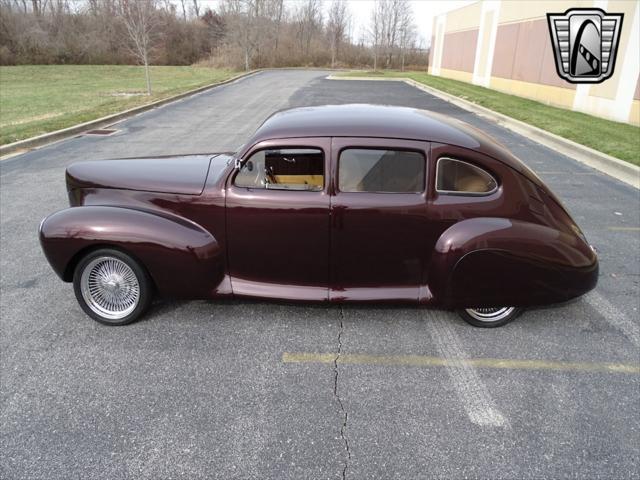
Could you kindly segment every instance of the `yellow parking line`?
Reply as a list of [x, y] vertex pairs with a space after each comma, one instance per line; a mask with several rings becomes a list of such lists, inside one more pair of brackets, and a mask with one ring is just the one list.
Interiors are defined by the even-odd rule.
[[615, 227], [611, 226], [606, 228], [609, 230], [616, 231], [632, 231], [630, 232], [640, 231], [640, 227]]
[[[584, 372], [598, 372], [640, 374], [640, 365], [634, 364], [604, 363], [567, 362], [536, 360], [501, 359], [487, 358], [463, 359], [448, 359], [439, 357], [415, 355], [380, 355], [358, 354], [340, 354], [338, 361], [340, 364], [427, 367], [445, 367], [468, 366], [483, 368], [502, 369], [529, 370], [571, 371]], [[284, 363], [314, 363], [333, 364], [336, 360], [336, 354], [299, 352], [294, 353], [286, 352], [281, 356]]]
[[536, 171], [535, 173], [539, 175], [569, 175], [573, 176], [578, 175], [596, 175], [600, 173], [598, 172], [579, 172], [559, 171]]

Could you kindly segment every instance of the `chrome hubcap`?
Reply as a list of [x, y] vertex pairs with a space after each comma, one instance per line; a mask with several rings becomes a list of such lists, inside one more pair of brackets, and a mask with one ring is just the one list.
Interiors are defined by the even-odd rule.
[[515, 309], [515, 307], [500, 307], [496, 308], [492, 307], [485, 307], [481, 308], [470, 308], [465, 310], [471, 317], [479, 321], [488, 322], [493, 322], [501, 320], [509, 316]]
[[138, 304], [140, 296], [140, 288], [138, 280], [132, 269], [123, 261], [117, 258], [104, 256], [92, 260], [83, 270], [81, 278], [81, 287], [83, 298], [90, 309], [102, 317], [113, 320], [119, 320], [130, 314]]

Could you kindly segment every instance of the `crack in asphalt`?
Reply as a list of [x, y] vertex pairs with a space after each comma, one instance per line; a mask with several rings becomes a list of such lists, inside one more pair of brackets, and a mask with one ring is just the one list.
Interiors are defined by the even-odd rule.
[[343, 422], [340, 428], [340, 434], [345, 446], [346, 456], [342, 473], [343, 480], [346, 479], [346, 475], [351, 455], [348, 439], [346, 435], [347, 424], [348, 418], [348, 414], [338, 393], [338, 379], [339, 375], [338, 362], [340, 358], [342, 350], [342, 336], [344, 329], [344, 314], [343, 309], [341, 306], [339, 312], [340, 322], [338, 336], [338, 343], [336, 355], [334, 359], [334, 395], [338, 402], [340, 409], [343, 414]]

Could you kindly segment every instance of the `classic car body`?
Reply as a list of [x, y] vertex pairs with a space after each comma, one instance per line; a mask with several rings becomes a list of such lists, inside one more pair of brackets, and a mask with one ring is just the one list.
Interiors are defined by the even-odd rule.
[[121, 251], [143, 267], [160, 296], [191, 298], [238, 296], [339, 302], [354, 301], [401, 301], [452, 308], [526, 307], [566, 301], [592, 289], [598, 280], [597, 255], [559, 200], [530, 169], [494, 140], [467, 124], [417, 109], [365, 105], [348, 105], [300, 108], [280, 112], [269, 118], [237, 153], [172, 157], [99, 161], [74, 164], [67, 169], [67, 188], [71, 207], [45, 218], [40, 227], [40, 240], [49, 263], [63, 280], [72, 281], [80, 261], [92, 250], [108, 248]]

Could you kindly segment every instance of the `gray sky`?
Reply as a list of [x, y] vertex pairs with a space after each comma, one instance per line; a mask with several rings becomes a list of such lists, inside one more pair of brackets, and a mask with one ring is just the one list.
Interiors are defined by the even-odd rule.
[[[474, 3], [474, 0], [413, 0], [409, 2], [412, 5], [418, 34], [422, 39], [425, 47], [430, 43], [432, 26], [434, 17], [442, 13], [456, 9], [469, 4]], [[353, 20], [352, 30], [351, 34], [354, 40], [358, 40], [366, 30], [369, 24], [374, 4], [374, 0], [346, 0], [350, 10]], [[199, 2], [204, 8], [208, 7], [215, 10], [220, 0], [199, 0]], [[285, 0], [290, 7], [294, 7], [295, 3], [305, 1], [303, 0]], [[324, 0], [324, 5], [325, 13], [329, 8], [332, 0]], [[179, 4], [179, 0], [173, 0], [174, 3]]]
[[[418, 35], [423, 39], [425, 48], [430, 44], [432, 27], [434, 17], [442, 13], [473, 3], [476, 0], [413, 0], [409, 2], [413, 7], [415, 22], [417, 29]], [[354, 38], [358, 39], [362, 30], [366, 30], [370, 22], [371, 15], [375, 2], [372, 0], [347, 0], [354, 22]], [[325, 8], [327, 11], [332, 1], [325, 0]]]

